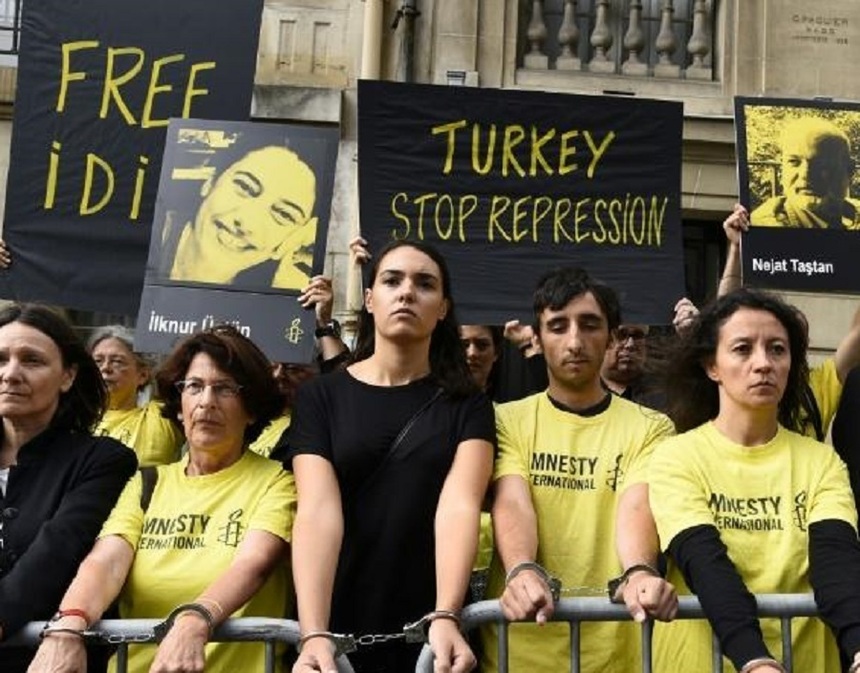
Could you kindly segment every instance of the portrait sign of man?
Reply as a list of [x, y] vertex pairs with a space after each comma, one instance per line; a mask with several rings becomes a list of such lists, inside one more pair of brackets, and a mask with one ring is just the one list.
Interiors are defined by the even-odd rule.
[[850, 198], [849, 190], [854, 169], [850, 141], [846, 133], [832, 122], [819, 117], [803, 117], [785, 123], [780, 134], [781, 195], [771, 197], [751, 212], [752, 225], [804, 228], [842, 228], [852, 230], [860, 229], [860, 201]]
[[[193, 220], [183, 225], [177, 241], [171, 227], [165, 227], [165, 259], [172, 260], [169, 267], [169, 280], [232, 285], [240, 274], [265, 263], [275, 267], [271, 280], [271, 288], [301, 289], [307, 284], [312, 273], [314, 244], [317, 232], [317, 218], [313, 214], [316, 201], [317, 182], [314, 172], [296, 152], [285, 147], [272, 145], [252, 150], [224, 169], [219, 175], [210, 177], [201, 187], [201, 201]], [[175, 246], [175, 255], [168, 253]]]

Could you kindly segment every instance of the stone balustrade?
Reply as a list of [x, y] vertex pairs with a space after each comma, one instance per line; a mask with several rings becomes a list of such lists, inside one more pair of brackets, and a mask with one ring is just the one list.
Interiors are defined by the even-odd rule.
[[708, 81], [714, 79], [712, 34], [714, 23], [714, 0], [531, 0], [523, 3], [529, 19], [519, 27], [526, 45], [522, 60], [522, 68], [533, 71], [548, 70], [588, 72], [601, 74]]

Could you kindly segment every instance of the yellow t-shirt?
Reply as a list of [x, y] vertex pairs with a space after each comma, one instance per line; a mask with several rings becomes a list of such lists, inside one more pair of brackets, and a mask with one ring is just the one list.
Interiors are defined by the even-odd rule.
[[[139, 473], [129, 482], [99, 536], [120, 535], [135, 548], [134, 561], [120, 596], [119, 609], [122, 618], [164, 618], [177, 605], [192, 601], [229, 567], [247, 530], [262, 530], [289, 541], [296, 505], [296, 492], [292, 474], [283, 470], [281, 464], [246, 450], [240, 460], [224, 470], [204, 476], [187, 477], [184, 472], [189, 458], [158, 468], [158, 478], [146, 513], [140, 508], [141, 480]], [[235, 673], [239, 671], [260, 671], [264, 669], [264, 645], [256, 643], [210, 643], [206, 648], [206, 673]], [[232, 617], [255, 616], [283, 618], [288, 607], [287, 563], [277, 563], [271, 576], [251, 600], [234, 613]], [[156, 650], [154, 645], [132, 645], [129, 649], [129, 673], [147, 673]]]
[[263, 430], [259, 436], [249, 447], [250, 450], [266, 457], [269, 457], [275, 446], [290, 423], [291, 418], [291, 414], [289, 411], [284, 414], [273, 419]]
[[[830, 357], [818, 366], [810, 368], [808, 381], [820, 413], [822, 424], [822, 430], [826, 434], [836, 413], [841, 395], [842, 387], [837, 374], [835, 359]], [[808, 422], [804, 428], [805, 435], [815, 438], [815, 431], [813, 425]]]
[[162, 404], [151, 400], [145, 405], [128, 410], [107, 410], [92, 434], [109, 436], [116, 439], [135, 451], [140, 466], [146, 466], [170, 463], [178, 459], [181, 447], [186, 439], [178, 426], [161, 415]]
[[[856, 526], [856, 511], [845, 467], [830, 446], [781, 428], [768, 444], [752, 448], [735, 444], [722, 435], [711, 422], [659, 444], [651, 457], [649, 485], [650, 502], [664, 549], [681, 532], [697, 525], [715, 525], [749, 591], [756, 593], [809, 593], [808, 526], [824, 519], [839, 519]], [[669, 624], [658, 623], [655, 630], [655, 672], [711, 671], [711, 630], [705, 621], [680, 620]], [[836, 642], [824, 623], [816, 619], [797, 618], [792, 621], [794, 671], [840, 672]], [[763, 618], [761, 625], [768, 648], [774, 656], [781, 657], [779, 620]], [[679, 570], [671, 563], [668, 578], [682, 594], [691, 594]], [[724, 672], [734, 670], [725, 658]]]
[[[494, 479], [517, 474], [527, 481], [538, 521], [538, 545], [537, 562], [561, 580], [564, 588], [581, 588], [580, 594], [605, 596], [607, 581], [621, 572], [614, 541], [616, 504], [620, 493], [629, 485], [646, 481], [646, 465], [653, 443], [672, 432], [672, 424], [666, 416], [613, 395], [608, 408], [595, 416], [584, 417], [555, 408], [545, 392], [496, 407], [499, 452]], [[569, 669], [569, 627], [565, 623], [541, 625], [518, 623], [509, 628], [509, 670], [513, 673], [555, 673]], [[582, 626], [581, 649], [582, 673], [618, 673], [640, 670], [640, 640], [637, 628], [630, 623], [589, 623]], [[481, 628], [483, 651], [482, 671], [488, 672], [497, 670], [495, 626]], [[499, 597], [503, 591], [505, 574], [498, 556], [491, 563], [487, 597]]]

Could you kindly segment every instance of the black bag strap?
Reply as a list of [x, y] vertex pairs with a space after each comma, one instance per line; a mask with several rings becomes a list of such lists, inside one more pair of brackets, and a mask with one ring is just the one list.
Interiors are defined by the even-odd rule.
[[142, 481], [142, 487], [140, 499], [140, 505], [143, 512], [146, 512], [150, 503], [154, 489], [158, 479], [158, 472], [156, 466], [146, 466], [139, 469]]
[[442, 395], [443, 391], [441, 388], [437, 388], [433, 396], [422, 405], [405, 424], [390, 446], [385, 459], [387, 460], [389, 456], [393, 455], [396, 450], [402, 443], [417, 420], [422, 417], [438, 398]]
[[362, 483], [358, 490], [359, 494], [363, 492], [375, 481], [378, 476], [384, 472], [385, 468], [397, 450], [402, 444], [411, 429], [415, 424], [443, 394], [443, 388], [437, 388], [432, 396], [410, 417], [389, 447], [387, 452], [370, 476]]

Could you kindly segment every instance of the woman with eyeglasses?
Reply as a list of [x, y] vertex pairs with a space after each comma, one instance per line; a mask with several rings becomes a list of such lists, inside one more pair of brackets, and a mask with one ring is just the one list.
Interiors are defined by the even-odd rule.
[[180, 427], [162, 415], [163, 404], [155, 399], [138, 405], [138, 395], [149, 383], [152, 376], [152, 366], [143, 355], [135, 351], [133, 333], [129, 328], [119, 325], [109, 325], [97, 329], [89, 339], [88, 346], [108, 390], [108, 408], [94, 430], [94, 434], [110, 436], [120, 441], [137, 453], [139, 464], [145, 466], [169, 463], [177, 459], [185, 439]]
[[30, 672], [56, 673], [82, 670], [83, 642], [82, 634], [117, 597], [122, 618], [162, 618], [165, 635], [159, 645], [132, 645], [129, 650], [129, 672], [202, 670], [226, 673], [264, 670], [264, 645], [260, 643], [207, 643], [214, 628], [229, 617], [249, 616], [284, 617], [287, 609], [287, 553], [295, 502], [294, 480], [279, 464], [246, 449], [283, 405], [266, 356], [248, 339], [232, 327], [220, 326], [189, 337], [170, 355], [157, 374], [156, 382], [165, 413], [184, 427], [189, 453], [180, 461], [135, 476], [126, 487], [93, 548], [59, 605], [62, 618], [50, 624]]

